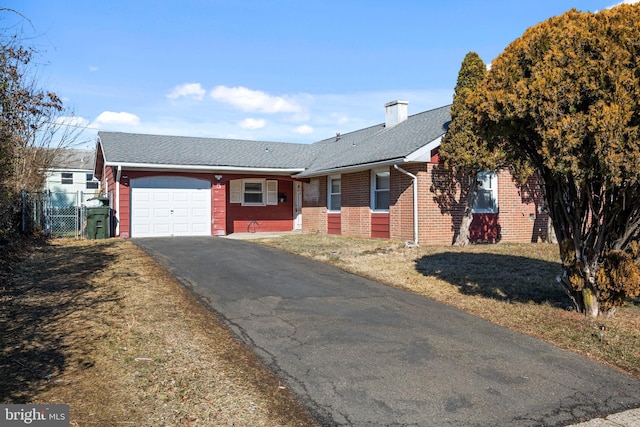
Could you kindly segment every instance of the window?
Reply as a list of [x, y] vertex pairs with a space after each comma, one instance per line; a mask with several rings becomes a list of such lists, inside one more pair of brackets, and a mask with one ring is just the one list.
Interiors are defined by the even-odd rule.
[[341, 176], [330, 176], [328, 182], [328, 209], [331, 211], [340, 211], [341, 207]]
[[278, 205], [278, 184], [277, 180], [252, 179], [246, 179], [244, 180], [231, 180], [229, 183], [229, 199], [230, 203], [240, 203], [244, 206], [253, 206]]
[[477, 179], [478, 192], [474, 203], [473, 212], [476, 213], [498, 213], [497, 175], [496, 172], [478, 172]]
[[372, 181], [371, 185], [372, 189], [372, 210], [388, 210], [390, 203], [390, 173], [387, 168], [383, 170], [376, 170], [372, 171]]
[[99, 188], [99, 184], [98, 181], [94, 181], [94, 178], [92, 173], [87, 173], [86, 176], [86, 189], [97, 189]]
[[62, 172], [61, 175], [61, 184], [70, 185], [74, 184], [73, 183], [73, 173], [69, 172]]
[[245, 180], [243, 183], [243, 192], [242, 205], [263, 205], [263, 181], [253, 181]]

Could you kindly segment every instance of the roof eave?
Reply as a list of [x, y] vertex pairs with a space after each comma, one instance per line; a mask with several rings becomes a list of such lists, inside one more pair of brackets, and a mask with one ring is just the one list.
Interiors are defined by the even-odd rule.
[[404, 157], [400, 157], [398, 158], [388, 159], [379, 161], [341, 167], [324, 169], [315, 171], [304, 172], [297, 175], [295, 177], [305, 178], [330, 175], [341, 173], [357, 172], [358, 171], [371, 169], [401, 163], [406, 163], [408, 160]]
[[280, 175], [293, 175], [304, 171], [304, 168], [277, 168], [255, 167], [222, 166], [202, 165], [184, 165], [162, 164], [137, 163], [123, 162], [106, 162], [105, 166], [113, 166], [128, 170], [145, 171], [190, 172], [202, 172], [253, 173]]
[[406, 162], [430, 162], [432, 155], [432, 151], [436, 148], [440, 146], [444, 133], [438, 137], [430, 142], [411, 153], [406, 156]]

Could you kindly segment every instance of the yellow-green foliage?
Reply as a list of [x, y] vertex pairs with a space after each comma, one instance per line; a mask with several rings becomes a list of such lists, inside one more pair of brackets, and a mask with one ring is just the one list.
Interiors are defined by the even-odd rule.
[[560, 244], [560, 253], [563, 267], [568, 277], [568, 281], [571, 287], [571, 291], [580, 292], [584, 289], [585, 281], [581, 273], [581, 264], [577, 260], [575, 251], [575, 247], [572, 240], [568, 239], [564, 239]]
[[640, 269], [637, 259], [638, 244], [635, 241], [631, 246], [629, 251], [613, 250], [605, 254], [602, 266], [596, 274], [597, 283], [599, 294], [599, 300], [602, 308], [606, 310], [622, 305], [625, 301], [626, 297], [635, 297], [640, 295]]
[[[588, 312], [576, 293], [584, 291], [594, 294], [605, 310], [622, 303], [626, 296], [638, 295], [638, 267], [631, 243], [640, 238], [640, 74], [640, 4], [623, 5], [596, 13], [583, 13], [573, 10], [531, 27], [492, 62], [491, 70], [466, 103], [474, 107], [473, 126], [490, 148], [497, 147], [505, 153], [507, 162], [526, 173], [526, 167], [537, 172], [543, 181], [549, 212], [559, 242], [565, 242], [561, 248], [564, 272], [564, 284], [572, 294], [578, 308]], [[600, 269], [596, 280], [593, 267]]]

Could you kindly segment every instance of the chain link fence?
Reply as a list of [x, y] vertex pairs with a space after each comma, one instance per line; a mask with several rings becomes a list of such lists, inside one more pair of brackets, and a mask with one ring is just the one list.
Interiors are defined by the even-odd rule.
[[22, 192], [22, 210], [21, 231], [25, 234], [41, 232], [47, 237], [56, 238], [87, 238], [87, 208], [82, 204], [96, 195], [92, 193], [69, 193], [44, 191], [42, 192]]

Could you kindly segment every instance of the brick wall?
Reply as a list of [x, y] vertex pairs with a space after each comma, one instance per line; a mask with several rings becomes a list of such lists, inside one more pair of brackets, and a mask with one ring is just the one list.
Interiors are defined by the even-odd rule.
[[[392, 167], [391, 172], [390, 197], [390, 238], [396, 240], [414, 241], [414, 220], [413, 179], [405, 174]], [[402, 165], [403, 169], [412, 174], [418, 176], [426, 170], [426, 164]], [[420, 188], [420, 183], [417, 187]]]
[[536, 242], [545, 240], [547, 233], [548, 215], [541, 209], [544, 204], [544, 198], [539, 179], [533, 177], [523, 184], [519, 183], [508, 170], [504, 170], [499, 173], [498, 180], [499, 222], [501, 229], [501, 242]]
[[370, 184], [370, 173], [368, 170], [359, 172], [344, 174], [341, 175], [341, 222], [343, 235], [366, 238], [370, 238], [371, 234]]
[[[454, 177], [452, 172], [437, 163], [421, 163], [401, 166], [402, 168], [418, 177], [418, 240], [420, 245], [450, 245], [455, 241], [465, 207], [468, 184], [463, 176]], [[502, 170], [498, 177], [498, 203], [499, 213], [495, 215], [476, 215], [474, 223], [483, 236], [492, 236], [491, 240], [507, 242], [534, 242], [545, 240], [548, 217], [541, 209], [543, 202], [539, 181], [534, 178], [521, 185], [512, 176], [509, 170]], [[367, 238], [371, 237], [370, 180], [370, 170], [352, 173], [342, 174], [341, 229], [343, 235]], [[391, 175], [390, 186], [389, 232], [390, 239], [402, 241], [414, 239], [413, 218], [413, 180], [400, 171], [390, 168]], [[327, 178], [314, 178], [304, 186], [303, 221], [303, 232], [314, 232], [327, 233]]]
[[327, 233], [327, 177], [320, 177], [318, 178], [313, 178], [307, 183], [303, 183], [302, 224], [302, 233]]
[[419, 244], [424, 245], [449, 245], [454, 241], [464, 212], [464, 200], [460, 204], [461, 188], [451, 171], [436, 163], [427, 163], [423, 172], [419, 173], [419, 237]]

